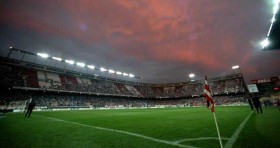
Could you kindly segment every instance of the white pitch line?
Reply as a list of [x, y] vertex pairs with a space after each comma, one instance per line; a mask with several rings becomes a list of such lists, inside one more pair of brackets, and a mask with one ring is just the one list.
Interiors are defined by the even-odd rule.
[[[175, 143], [179, 143], [187, 141], [193, 141], [208, 140], [219, 140], [219, 138], [217, 137], [202, 137], [198, 138], [192, 138], [179, 140], [174, 142]], [[220, 138], [224, 140], [228, 140], [231, 138]]]
[[7, 117], [5, 116], [0, 116], [0, 119]]
[[225, 148], [232, 148], [233, 145], [236, 141], [240, 133], [244, 127], [246, 123], [249, 119], [253, 113], [253, 111], [251, 111], [251, 112], [240, 125], [233, 135], [232, 136], [228, 141], [224, 147]]
[[[107, 131], [120, 133], [132, 136], [139, 137], [145, 139], [151, 140], [152, 141], [166, 144], [180, 147], [189, 148], [196, 148], [196, 147], [185, 145], [164, 140], [154, 138], [139, 134], [135, 133], [134, 133], [118, 130], [108, 128], [93, 126], [85, 124], [69, 121], [64, 120], [60, 119], [52, 118], [53, 117], [40, 116], [41, 117], [49, 119], [56, 121], [65, 122], [65, 123], [69, 123], [81, 126], [88, 127], [100, 130], [104, 130]], [[36, 115], [38, 116], [40, 115]]]

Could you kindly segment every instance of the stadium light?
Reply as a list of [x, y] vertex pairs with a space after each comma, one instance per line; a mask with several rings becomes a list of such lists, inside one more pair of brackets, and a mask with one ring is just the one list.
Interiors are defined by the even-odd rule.
[[129, 78], [130, 77], [132, 78], [136, 76], [132, 74], [129, 74]]
[[71, 64], [72, 66], [75, 62], [72, 60], [65, 60], [65, 62]]
[[53, 57], [51, 58], [58, 61], [62, 61], [62, 59], [58, 57]]
[[85, 63], [79, 62], [77, 62], [77, 66], [84, 67], [85, 65]]
[[37, 53], [37, 55], [43, 58], [48, 58], [50, 56], [48, 54], [42, 53]]
[[264, 48], [268, 46], [269, 45], [269, 41], [267, 37], [266, 39], [261, 42], [261, 44], [263, 47]]
[[92, 65], [87, 65], [88, 68], [93, 69], [96, 67]]
[[110, 69], [107, 71], [110, 73], [115, 73], [115, 71]]
[[118, 71], [115, 73], [118, 75], [122, 75], [122, 72]]
[[274, 23], [276, 20], [275, 15], [274, 15], [271, 20], [271, 23]]
[[236, 66], [232, 66], [232, 69], [238, 69], [239, 67], [239, 65], [234, 65]]
[[13, 49], [12, 45], [10, 48], [11, 49]]
[[190, 79], [191, 78], [195, 77], [195, 74], [191, 73], [192, 74], [189, 74]]
[[128, 76], [128, 74], [127, 73], [123, 73], [123, 76]]
[[273, 14], [276, 14], [278, 12], [279, 8], [279, 4], [280, 0], [274, 0], [274, 3]]
[[106, 69], [102, 67], [101, 66], [100, 71], [103, 72], [107, 71], [107, 69]]

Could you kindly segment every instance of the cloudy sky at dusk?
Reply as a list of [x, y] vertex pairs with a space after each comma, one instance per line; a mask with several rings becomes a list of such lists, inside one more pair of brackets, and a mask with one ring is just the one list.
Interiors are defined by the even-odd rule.
[[262, 51], [259, 42], [264, 39], [268, 31], [273, 12], [273, 0], [47, 0], [0, 0], [0, 47], [2, 56], [6, 54], [10, 46], [32, 52], [45, 52], [51, 55], [83, 61], [87, 64], [92, 64], [98, 67], [103, 67], [130, 73], [143, 77], [144, 82], [162, 83], [169, 82], [180, 82], [189, 80], [188, 73], [194, 73], [200, 77], [206, 75], [210, 77], [224, 75], [232, 73], [231, 66], [239, 64], [247, 82], [253, 79], [280, 75], [280, 51]]

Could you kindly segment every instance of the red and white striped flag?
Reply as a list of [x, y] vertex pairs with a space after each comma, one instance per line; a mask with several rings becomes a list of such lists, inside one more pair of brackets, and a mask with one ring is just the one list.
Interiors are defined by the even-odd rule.
[[205, 82], [204, 91], [204, 95], [207, 101], [207, 107], [210, 108], [211, 108], [211, 112], [214, 112], [214, 103], [211, 93], [209, 86], [207, 82], [207, 78], [205, 75]]

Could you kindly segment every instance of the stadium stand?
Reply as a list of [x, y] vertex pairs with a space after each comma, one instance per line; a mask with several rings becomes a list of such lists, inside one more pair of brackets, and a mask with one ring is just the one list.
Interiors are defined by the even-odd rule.
[[[18, 101], [29, 99], [30, 97], [34, 98], [38, 106], [42, 108], [60, 108], [69, 107], [73, 108], [80, 107], [89, 108], [104, 107], [108, 108], [127, 107], [137, 107], [182, 106], [199, 106], [204, 105], [205, 101], [202, 96], [204, 84], [203, 81], [162, 84], [137, 83], [128, 81], [123, 81], [115, 79], [109, 79], [102, 77], [97, 77], [93, 75], [88, 75], [67, 70], [62, 70], [58, 68], [50, 67], [43, 65], [18, 61], [14, 59], [5, 58], [1, 57], [0, 85], [4, 90], [8, 90], [8, 92], [2, 92], [0, 102], [3, 109], [5, 102]], [[212, 93], [216, 95], [214, 99], [217, 99], [216, 105], [228, 105], [242, 102], [243, 98], [242, 95], [245, 91], [245, 86], [242, 80], [242, 75], [237, 74], [209, 79], [209, 84], [212, 89]]]

